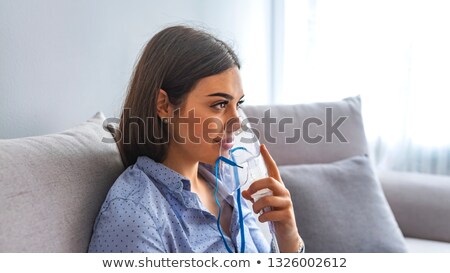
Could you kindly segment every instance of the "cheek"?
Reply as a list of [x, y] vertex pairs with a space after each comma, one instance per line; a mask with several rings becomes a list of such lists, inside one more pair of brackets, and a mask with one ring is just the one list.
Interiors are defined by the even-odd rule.
[[219, 143], [214, 141], [215, 138], [222, 137], [223, 127], [220, 121], [209, 118], [205, 118], [200, 120], [200, 122], [193, 125], [194, 131], [195, 131], [196, 141], [192, 141], [195, 150], [199, 156], [199, 160], [206, 163], [213, 164], [219, 155]]
[[177, 136], [176, 139], [185, 140], [180, 143], [197, 146], [200, 145], [209, 145], [214, 144], [214, 139], [221, 135], [220, 131], [222, 128], [214, 123], [208, 123], [201, 120], [198, 122], [191, 122], [182, 124], [173, 130], [175, 136]]
[[202, 119], [198, 129], [199, 134], [202, 138], [202, 142], [210, 144], [215, 144], [214, 140], [218, 137], [222, 137], [223, 136], [224, 126], [223, 121], [218, 118], [214, 117], [207, 117], [209, 118]]

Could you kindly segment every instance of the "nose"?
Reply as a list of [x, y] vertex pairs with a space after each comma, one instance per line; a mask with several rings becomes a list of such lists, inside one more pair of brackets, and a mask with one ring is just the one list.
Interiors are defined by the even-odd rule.
[[225, 130], [227, 134], [230, 134], [240, 129], [241, 129], [242, 124], [241, 116], [238, 110], [236, 109], [237, 110], [233, 110], [229, 117], [228, 117], [226, 125]]

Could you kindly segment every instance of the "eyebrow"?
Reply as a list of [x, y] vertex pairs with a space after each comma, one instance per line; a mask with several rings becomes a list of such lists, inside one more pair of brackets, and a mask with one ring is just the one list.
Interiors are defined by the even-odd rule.
[[[229, 100], [233, 100], [234, 98], [234, 97], [226, 93], [218, 92], [217, 93], [213, 93], [208, 95], [209, 96], [219, 96], [225, 98]], [[245, 95], [244, 93], [240, 99], [242, 99]]]

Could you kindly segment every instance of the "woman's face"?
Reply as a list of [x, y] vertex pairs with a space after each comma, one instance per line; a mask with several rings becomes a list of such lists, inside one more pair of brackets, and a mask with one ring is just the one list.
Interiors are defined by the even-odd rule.
[[219, 155], [219, 149], [222, 148], [222, 152], [232, 147], [232, 137], [231, 133], [240, 128], [238, 109], [243, 100], [244, 93], [243, 93], [240, 75], [238, 68], [234, 67], [221, 73], [201, 79], [187, 96], [180, 109], [179, 115], [175, 114], [171, 121], [170, 133], [172, 136], [169, 141], [172, 149], [176, 151], [177, 155], [195, 162], [198, 161], [210, 164], [214, 164]]

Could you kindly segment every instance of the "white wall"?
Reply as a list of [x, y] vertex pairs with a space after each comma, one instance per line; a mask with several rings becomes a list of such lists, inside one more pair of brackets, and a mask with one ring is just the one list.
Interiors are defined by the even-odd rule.
[[116, 0], [77, 1], [67, 0], [0, 0], [0, 138], [12, 138], [37, 135], [62, 131], [85, 120], [98, 111], [104, 112], [107, 117], [119, 116], [127, 85], [135, 62], [141, 49], [153, 34], [169, 24], [186, 23], [208, 27], [215, 34], [233, 45], [242, 59], [243, 67], [242, 71], [244, 90], [247, 95], [246, 103], [266, 103], [270, 84], [269, 53], [269, 25], [270, 0], [262, 1], [255, 0], [249, 1], [167, 0], [163, 1], [147, 0], [122, 1]]
[[241, 61], [241, 73], [245, 98], [245, 104], [265, 104], [269, 103], [272, 75], [271, 52], [271, 6], [272, 0], [225, 0], [223, 1], [205, 1], [204, 6], [203, 22], [207, 24], [212, 31], [216, 31], [218, 36], [227, 41], [227, 38], [231, 38], [230, 44], [236, 49]]

